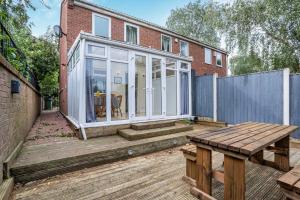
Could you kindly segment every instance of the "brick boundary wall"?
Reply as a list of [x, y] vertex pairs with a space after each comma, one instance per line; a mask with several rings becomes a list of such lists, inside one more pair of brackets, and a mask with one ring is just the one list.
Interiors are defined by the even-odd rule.
[[[0, 134], [0, 185], [3, 180], [3, 163], [6, 158], [11, 154], [20, 141], [24, 140], [36, 119], [39, 115], [41, 111], [41, 96], [39, 92], [23, 77], [19, 73], [16, 69], [11, 66], [1, 54], [0, 57], [0, 125], [1, 129]], [[20, 93], [16, 94], [11, 94], [11, 80], [18, 80], [20, 83]]]

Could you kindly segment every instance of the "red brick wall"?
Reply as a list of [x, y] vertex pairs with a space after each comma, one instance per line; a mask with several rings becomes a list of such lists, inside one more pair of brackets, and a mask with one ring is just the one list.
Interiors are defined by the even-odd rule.
[[[60, 111], [66, 114], [67, 114], [67, 49], [68, 47], [67, 42], [67, 38], [64, 34], [63, 37], [59, 39], [60, 49], [60, 68], [59, 83], [60, 91], [59, 95], [60, 103]], [[63, 1], [61, 7], [62, 8], [61, 13], [61, 20], [60, 25], [62, 29], [63, 32], [69, 36], [68, 33], [69, 35], [67, 28], [67, 17], [68, 9], [67, 1]]]
[[[67, 1], [71, 2], [71, 0], [63, 0], [62, 6], [61, 25], [67, 34], [67, 40], [65, 36], [60, 40], [61, 50], [61, 64], [66, 64], [67, 61], [67, 48], [70, 48], [81, 30], [85, 32], [92, 33], [92, 11], [81, 7], [75, 6], [67, 6]], [[212, 61], [213, 61], [212, 65], [204, 64], [204, 48], [198, 44], [193, 43], [189, 42], [189, 53], [193, 58], [192, 67], [198, 75], [217, 73], [221, 76], [225, 76], [227, 72], [226, 61], [226, 56], [227, 55], [223, 54], [223, 67], [219, 67], [215, 65], [216, 61], [216, 57], [213, 56]], [[144, 26], [139, 26], [140, 34], [140, 45], [157, 49], [161, 50], [161, 32], [152, 29]], [[111, 28], [112, 26], [111, 34], [113, 40], [117, 40], [124, 41], [124, 21], [111, 16]], [[62, 90], [60, 97], [61, 97], [61, 111], [67, 114], [67, 108], [66, 104], [67, 96], [66, 89], [67, 77], [66, 66], [61, 65], [60, 82], [61, 80], [60, 86]], [[176, 54], [180, 53], [180, 38], [175, 43], [175, 39], [176, 38], [172, 37], [172, 52]]]
[[[20, 141], [24, 140], [36, 119], [40, 113], [41, 109], [41, 96], [26, 79], [22, 77], [16, 69], [7, 62], [5, 58], [0, 55], [0, 121], [0, 125], [1, 129], [0, 134], [0, 186], [3, 179], [3, 162], [13, 151], [16, 147]], [[11, 80], [18, 80], [20, 84], [20, 92], [15, 94], [11, 94]]]

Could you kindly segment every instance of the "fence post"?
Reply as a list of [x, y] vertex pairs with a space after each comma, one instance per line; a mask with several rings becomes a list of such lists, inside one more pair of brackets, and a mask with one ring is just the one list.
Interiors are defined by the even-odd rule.
[[290, 91], [289, 83], [290, 81], [290, 70], [289, 68], [285, 68], [283, 71], [283, 124], [285, 125], [289, 125], [289, 114], [290, 116], [289, 108], [290, 110], [289, 106], [290, 102], [289, 103]]
[[215, 73], [213, 75], [213, 121], [215, 121], [216, 123], [217, 119], [217, 81], [218, 75], [219, 74]]

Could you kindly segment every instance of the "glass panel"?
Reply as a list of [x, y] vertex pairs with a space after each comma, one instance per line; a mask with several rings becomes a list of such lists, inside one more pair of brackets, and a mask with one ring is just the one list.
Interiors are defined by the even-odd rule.
[[128, 119], [128, 64], [124, 63], [115, 62], [111, 62], [111, 107], [112, 105], [111, 118], [113, 120], [121, 120]]
[[170, 52], [171, 50], [171, 38], [167, 36], [162, 35], [161, 41], [162, 39], [161, 43], [162, 41], [161, 47], [162, 45], [162, 50], [165, 51]]
[[177, 86], [176, 71], [174, 70], [167, 69], [166, 72], [166, 115], [169, 116], [176, 116], [177, 114]]
[[183, 56], [188, 56], [188, 43], [186, 42], [181, 41], [180, 44], [180, 54]]
[[146, 56], [144, 56], [136, 55], [135, 60], [135, 109], [136, 117], [146, 116]]
[[189, 114], [189, 79], [188, 72], [180, 72], [180, 101], [181, 115], [185, 115]]
[[166, 58], [166, 67], [168, 68], [175, 69], [178, 67], [176, 66], [177, 60], [176, 59], [168, 58]]
[[207, 64], [211, 64], [212, 57], [211, 52], [211, 50], [206, 48], [205, 49], [205, 63]]
[[88, 54], [98, 55], [101, 56], [105, 56], [105, 47], [92, 45], [88, 45]]
[[216, 64], [220, 66], [222, 66], [222, 54], [221, 53], [217, 53], [216, 60]]
[[107, 69], [106, 62], [105, 60], [93, 59], [88, 58], [86, 61], [86, 122], [106, 121], [106, 83]]
[[181, 62], [180, 67], [182, 69], [188, 69], [188, 64], [186, 63]]
[[114, 48], [111, 48], [111, 59], [123, 61], [128, 61], [128, 51], [126, 50]]
[[137, 28], [129, 25], [126, 25], [126, 42], [132, 43], [133, 44], [137, 44]]
[[98, 36], [104, 37], [108, 38], [109, 36], [109, 20], [106, 18], [101, 17], [99, 16], [95, 16], [94, 24], [95, 30], [95, 35]]
[[152, 115], [161, 115], [162, 113], [162, 88], [161, 69], [161, 59], [152, 58], [152, 105]]

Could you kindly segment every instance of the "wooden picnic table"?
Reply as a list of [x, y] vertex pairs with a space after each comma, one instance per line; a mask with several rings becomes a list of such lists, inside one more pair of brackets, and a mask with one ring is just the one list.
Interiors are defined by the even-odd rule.
[[[192, 142], [197, 145], [197, 154], [196, 158], [197, 168], [196, 177], [197, 186], [196, 190], [202, 194], [202, 197], [206, 198], [212, 194], [212, 177], [224, 184], [224, 200], [245, 200], [245, 160], [248, 159], [254, 162], [276, 168], [283, 171], [290, 171], [289, 158], [289, 136], [299, 127], [293, 126], [251, 122], [247, 122], [241, 124], [208, 132], [209, 131], [204, 131], [189, 137]], [[212, 169], [212, 150], [219, 152], [224, 154], [224, 172], [215, 170]], [[275, 152], [274, 161], [268, 161], [263, 159], [263, 150]]]

